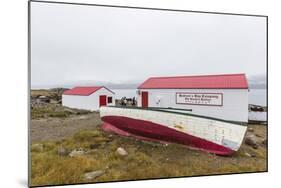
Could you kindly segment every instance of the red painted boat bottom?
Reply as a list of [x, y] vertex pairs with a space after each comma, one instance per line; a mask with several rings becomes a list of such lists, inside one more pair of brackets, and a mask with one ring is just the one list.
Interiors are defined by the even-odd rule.
[[132, 136], [138, 139], [144, 140], [147, 141], [159, 142], [163, 144], [171, 143], [169, 142], [151, 138], [149, 138], [141, 136], [140, 136], [126, 132], [108, 123], [104, 122], [102, 126], [102, 129], [109, 132], [113, 132], [120, 135], [125, 136]]
[[185, 145], [189, 147], [194, 148], [221, 155], [230, 155], [235, 151], [223, 146], [209, 141], [204, 139], [193, 136], [170, 128], [166, 126], [147, 121], [136, 119], [120, 116], [105, 116], [101, 118], [104, 122], [102, 127], [105, 131], [109, 131], [114, 132], [120, 135], [127, 136], [133, 136], [139, 139], [151, 141], [155, 141], [163, 143], [177, 143]]

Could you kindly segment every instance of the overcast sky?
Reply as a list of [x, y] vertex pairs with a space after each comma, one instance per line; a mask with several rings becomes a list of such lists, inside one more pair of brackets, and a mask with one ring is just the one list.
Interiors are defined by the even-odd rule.
[[233, 73], [246, 73], [248, 77], [256, 75], [266, 75], [266, 17], [257, 17], [181, 12], [102, 7], [31, 2], [31, 87], [62, 85], [72, 83], [80, 83], [92, 81], [101, 81], [119, 83], [141, 82], [152, 76], [164, 76], [210, 74]]

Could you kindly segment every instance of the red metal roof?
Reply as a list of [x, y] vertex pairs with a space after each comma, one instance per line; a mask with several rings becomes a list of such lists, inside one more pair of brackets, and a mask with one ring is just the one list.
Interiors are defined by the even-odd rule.
[[248, 89], [248, 85], [247, 80], [245, 74], [222, 74], [220, 75], [209, 75], [191, 76], [187, 76], [165, 77], [152, 77], [148, 79], [137, 88], [142, 89]]
[[103, 88], [107, 89], [109, 91], [114, 94], [115, 93], [103, 86], [92, 86], [90, 87], [75, 87], [71, 89], [67, 90], [62, 94], [67, 95], [79, 95], [88, 96], [94, 93], [100, 89]]

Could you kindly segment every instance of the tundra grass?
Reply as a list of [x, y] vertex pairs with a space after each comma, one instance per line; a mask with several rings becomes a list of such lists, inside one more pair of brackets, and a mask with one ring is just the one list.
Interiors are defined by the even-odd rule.
[[54, 117], [63, 118], [68, 117], [72, 114], [73, 114], [72, 112], [63, 110], [64, 109], [59, 110], [51, 105], [47, 105], [44, 107], [35, 107], [31, 109], [31, 118], [33, 119], [37, 119], [49, 117]]
[[90, 111], [84, 110], [75, 109], [71, 109], [66, 107], [61, 106], [57, 106], [54, 104], [45, 104], [45, 106], [36, 106], [31, 109], [31, 118], [33, 119], [37, 119], [51, 117], [64, 118], [69, 117], [69, 116], [74, 114], [79, 115], [87, 114], [91, 112]]
[[[232, 156], [228, 157], [219, 156], [200, 151], [191, 150], [183, 146], [175, 144], [164, 145], [156, 143], [140, 141], [130, 137], [122, 137], [117, 135], [104, 132], [100, 129], [92, 131], [85, 130], [78, 132], [71, 137], [60, 141], [49, 141], [34, 143], [31, 147], [31, 182], [32, 186], [45, 185], [67, 184], [91, 182], [98, 182], [158, 178], [190, 176], [250, 172], [263, 171], [267, 171], [266, 162], [266, 148], [261, 146], [257, 149], [253, 149], [246, 145], [242, 145], [241, 149]], [[85, 154], [77, 157], [64, 156], [60, 156], [57, 151], [62, 147], [69, 151], [80, 148], [86, 152]], [[104, 170], [104, 174], [90, 181], [84, 181], [83, 174], [96, 170]], [[117, 147], [122, 147], [128, 152], [128, 156], [120, 156], [116, 151]], [[247, 157], [244, 152], [255, 154], [255, 157]], [[44, 147], [38, 149], [38, 144]]]

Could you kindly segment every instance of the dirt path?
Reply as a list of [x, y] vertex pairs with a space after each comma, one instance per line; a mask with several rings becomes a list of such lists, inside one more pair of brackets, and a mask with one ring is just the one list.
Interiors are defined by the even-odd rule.
[[52, 140], [60, 140], [64, 138], [68, 137], [72, 135], [77, 131], [86, 129], [88, 130], [92, 130], [96, 129], [97, 126], [102, 124], [102, 122], [100, 118], [98, 113], [89, 113], [91, 114], [81, 115], [74, 115], [67, 118], [51, 118], [37, 119], [31, 120], [31, 124], [30, 128], [31, 134], [31, 142], [43, 141]]

